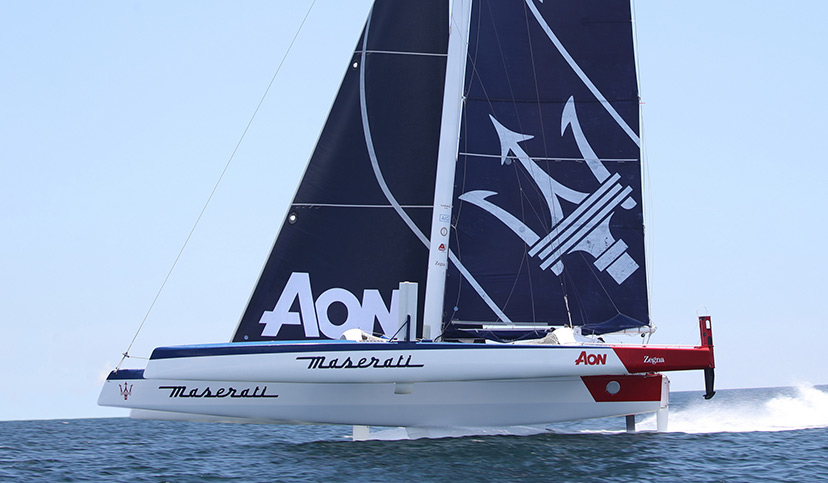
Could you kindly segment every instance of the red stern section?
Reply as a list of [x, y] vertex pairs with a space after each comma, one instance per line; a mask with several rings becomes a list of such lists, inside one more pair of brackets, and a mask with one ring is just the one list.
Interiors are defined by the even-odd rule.
[[708, 369], [713, 369], [715, 366], [710, 317], [704, 316], [699, 318], [700, 327], [701, 345], [694, 347], [648, 346], [614, 346], [613, 349], [629, 373], [649, 373], [661, 371], [697, 370]]
[[662, 374], [646, 374], [644, 375], [606, 376], [582, 376], [581, 378], [591, 395], [596, 402], [628, 402], [651, 401], [660, 401], [662, 394]]

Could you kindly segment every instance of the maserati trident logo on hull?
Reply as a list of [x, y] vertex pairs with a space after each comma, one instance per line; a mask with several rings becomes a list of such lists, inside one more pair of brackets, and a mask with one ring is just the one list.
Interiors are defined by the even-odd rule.
[[[608, 273], [618, 285], [622, 283], [640, 267], [626, 251], [628, 246], [622, 239], [616, 240], [610, 230], [610, 219], [618, 206], [628, 210], [636, 206], [636, 202], [630, 197], [633, 188], [619, 184], [620, 174], [610, 174], [587, 141], [577, 117], [574, 99], [570, 97], [563, 110], [561, 122], [561, 135], [571, 130], [582, 158], [599, 184], [598, 188], [591, 193], [584, 193], [571, 189], [557, 181], [539, 166], [519, 144], [534, 137], [511, 131], [490, 115], [490, 119], [499, 137], [501, 146], [501, 164], [510, 164], [512, 159], [516, 159], [529, 175], [546, 201], [552, 219], [551, 228], [548, 234], [538, 234], [516, 217], [487, 199], [497, 193], [492, 191], [476, 190], [462, 194], [459, 199], [478, 206], [492, 215], [511, 230], [528, 245], [530, 256], [539, 258], [541, 269], [550, 269], [558, 276], [564, 271], [563, 256], [576, 252], [586, 252], [594, 258], [594, 266], [600, 271]], [[560, 203], [561, 199], [576, 205], [572, 212], [564, 216]]]
[[125, 382], [123, 385], [119, 384], [118, 385], [120, 389], [120, 393], [124, 398], [125, 402], [128, 399], [132, 392], [133, 384], [129, 384]]

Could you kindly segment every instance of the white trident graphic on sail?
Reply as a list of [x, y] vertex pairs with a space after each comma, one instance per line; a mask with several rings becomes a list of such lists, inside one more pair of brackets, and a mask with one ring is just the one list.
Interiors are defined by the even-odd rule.
[[[507, 226], [529, 246], [529, 255], [540, 259], [542, 269], [550, 269], [559, 276], [564, 268], [562, 257], [567, 254], [579, 251], [588, 253], [595, 258], [594, 265], [600, 271], [605, 271], [619, 284], [623, 283], [639, 266], [626, 251], [628, 246], [623, 240], [614, 238], [609, 227], [610, 219], [618, 205], [629, 210], [637, 205], [629, 195], [632, 191], [631, 187], [619, 184], [620, 174], [611, 175], [591, 148], [578, 121], [574, 100], [570, 97], [563, 110], [561, 124], [561, 136], [570, 127], [582, 157], [600, 185], [592, 194], [578, 192], [563, 185], [550, 176], [520, 147], [519, 143], [534, 136], [512, 132], [489, 115], [501, 141], [501, 164], [507, 164], [510, 153], [518, 160], [534, 181], [547, 202], [552, 220], [552, 229], [546, 236], [539, 235], [510, 213], [486, 199], [498, 193], [485, 190], [476, 190], [465, 193], [458, 198], [486, 210]], [[576, 209], [564, 218], [559, 199], [563, 199], [577, 205]]]

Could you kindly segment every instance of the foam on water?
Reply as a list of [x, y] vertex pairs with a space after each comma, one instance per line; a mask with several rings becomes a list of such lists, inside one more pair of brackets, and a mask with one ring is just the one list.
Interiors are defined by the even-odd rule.
[[[728, 397], [727, 392], [722, 390], [712, 401], [695, 401], [683, 407], [671, 407], [669, 418], [668, 432], [697, 433], [776, 431], [785, 431], [828, 427], [828, 392], [809, 385], [800, 385], [769, 398], [766, 393], [757, 393], [759, 397], [750, 397], [750, 392], [740, 392], [738, 397]], [[655, 416], [648, 416], [639, 423], [639, 429], [655, 430]]]
[[[123, 419], [0, 421], [0, 481], [132, 481], [136, 482], [269, 481], [382, 482], [400, 478], [410, 481], [601, 481], [624, 482], [725, 481], [825, 481], [828, 474], [828, 415], [828, 386], [777, 388], [722, 390], [710, 401], [704, 401], [698, 391], [672, 394], [673, 432], [665, 434], [650, 432], [624, 434], [624, 417], [513, 428], [471, 428], [421, 431], [375, 429], [377, 439], [433, 439], [401, 442], [372, 441], [364, 444], [345, 442], [349, 427], [318, 425], [241, 425]], [[639, 428], [644, 430], [646, 417], [638, 417]]]
[[[785, 431], [828, 427], [828, 390], [805, 384], [791, 388], [726, 391], [719, 391], [712, 400], [706, 401], [695, 395], [679, 398], [670, 406], [668, 432], [692, 434], [734, 432], [762, 432]], [[529, 436], [546, 433], [567, 434], [624, 434], [625, 430], [619, 428], [619, 417], [610, 419], [568, 423], [554, 426], [539, 425], [531, 426], [458, 428], [373, 428], [368, 439], [383, 441], [469, 437], [474, 436]], [[654, 414], [639, 417], [637, 431], [655, 432], [656, 418]], [[771, 396], [767, 391], [776, 391]]]
[[443, 438], [454, 438], [474, 436], [529, 436], [548, 432], [545, 425], [532, 426], [492, 427], [473, 427], [419, 428], [414, 427], [408, 428], [403, 427], [372, 430], [368, 440], [388, 441], [403, 440], [410, 440], [426, 438], [434, 439]]

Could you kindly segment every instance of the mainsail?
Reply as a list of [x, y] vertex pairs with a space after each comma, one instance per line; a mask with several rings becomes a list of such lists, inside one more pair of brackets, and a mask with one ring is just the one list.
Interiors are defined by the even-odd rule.
[[529, 323], [584, 326], [584, 333], [603, 333], [641, 326], [649, 323], [644, 254], [639, 136], [639, 106], [629, 2], [616, 0], [507, 2], [495, 0], [480, 0], [473, 4], [466, 72], [466, 93], [454, 193], [451, 248], [458, 261], [448, 268], [444, 312], [452, 327], [449, 334], [472, 323]]
[[377, 1], [368, 19], [316, 147], [273, 248], [232, 341], [283, 340], [338, 338], [349, 327], [391, 335], [397, 330], [397, 288], [403, 280], [425, 285], [428, 245], [448, 34], [448, 7], [445, 0], [422, 0], [415, 2]]
[[[458, 101], [462, 119], [454, 181], [448, 246], [437, 247], [448, 255], [442, 315], [444, 338], [467, 337], [470, 329], [492, 324], [578, 325], [587, 333], [605, 333], [649, 324], [644, 254], [637, 86], [629, 2], [616, 0], [542, 1], [473, 0], [456, 3], [472, 9], [466, 58], [464, 95]], [[311, 160], [233, 341], [337, 338], [348, 328], [392, 336], [398, 328], [398, 284], [403, 281], [426, 283], [449, 32], [447, 0], [408, 2], [381, 0], [374, 5]], [[421, 287], [418, 304], [421, 315], [426, 301]]]

